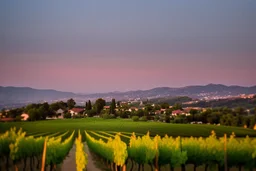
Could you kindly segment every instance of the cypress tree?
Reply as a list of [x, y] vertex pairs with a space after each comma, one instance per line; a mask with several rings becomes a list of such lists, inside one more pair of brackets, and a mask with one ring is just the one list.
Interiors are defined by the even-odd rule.
[[115, 99], [112, 99], [111, 105], [110, 108], [110, 114], [115, 114], [115, 112], [116, 104]]
[[91, 101], [89, 99], [88, 104], [88, 110], [91, 110], [92, 108]]

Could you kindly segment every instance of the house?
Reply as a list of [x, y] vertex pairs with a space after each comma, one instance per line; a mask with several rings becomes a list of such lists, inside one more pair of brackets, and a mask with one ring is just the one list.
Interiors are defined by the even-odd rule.
[[185, 113], [181, 110], [174, 110], [173, 112], [172, 110], [172, 115], [175, 116], [184, 114]]
[[126, 102], [120, 102], [120, 106], [123, 107], [128, 105], [128, 103]]
[[1, 120], [0, 118], [0, 122], [10, 122], [15, 121], [15, 118], [2, 118]]
[[64, 110], [62, 110], [61, 108], [57, 110], [56, 113], [57, 117], [60, 118], [64, 118]]
[[21, 117], [22, 119], [20, 120], [26, 121], [27, 121], [27, 120], [29, 117], [29, 115], [25, 113], [23, 113], [22, 115], [21, 113]]
[[166, 109], [160, 109], [161, 113], [165, 114], [166, 113]]
[[155, 113], [155, 115], [160, 115], [161, 113], [161, 111], [160, 110], [156, 110]]
[[104, 106], [103, 109], [105, 110], [110, 109], [110, 106]]
[[131, 112], [134, 111], [138, 111], [138, 108], [136, 107], [130, 107], [129, 111]]
[[71, 113], [71, 116], [77, 115], [82, 113], [84, 110], [83, 108], [73, 108], [68, 111]]

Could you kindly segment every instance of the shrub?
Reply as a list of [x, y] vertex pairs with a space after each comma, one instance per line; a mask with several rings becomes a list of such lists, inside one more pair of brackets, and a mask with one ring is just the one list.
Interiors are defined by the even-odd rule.
[[71, 113], [68, 112], [64, 114], [64, 118], [71, 118]]
[[146, 116], [142, 116], [142, 118], [141, 116], [139, 120], [142, 121], [147, 121], [147, 117]]
[[133, 116], [132, 119], [134, 121], [139, 121], [139, 117], [137, 116]]
[[115, 115], [113, 114], [105, 114], [107, 113], [103, 114], [100, 116], [104, 119], [114, 119], [115, 117]]
[[95, 109], [92, 109], [87, 111], [87, 115], [88, 117], [92, 117], [96, 115], [97, 113]]
[[157, 115], [155, 115], [154, 120], [157, 121], [161, 118]]

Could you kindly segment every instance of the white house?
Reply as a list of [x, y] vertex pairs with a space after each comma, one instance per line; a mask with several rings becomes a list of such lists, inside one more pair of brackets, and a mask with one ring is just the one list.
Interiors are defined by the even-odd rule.
[[57, 117], [60, 118], [64, 118], [64, 110], [60, 109], [59, 108], [56, 112]]
[[27, 120], [29, 117], [29, 115], [25, 113], [23, 113], [22, 115], [21, 113], [21, 117], [22, 119], [20, 120], [26, 121], [27, 121]]
[[68, 111], [72, 114], [70, 115], [73, 116], [83, 112], [85, 110], [81, 108], [73, 108]]

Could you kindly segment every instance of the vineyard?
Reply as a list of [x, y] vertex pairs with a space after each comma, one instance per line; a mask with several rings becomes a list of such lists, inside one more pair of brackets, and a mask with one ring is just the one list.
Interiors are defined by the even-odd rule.
[[[81, 171], [85, 170], [88, 163], [88, 157], [83, 147], [87, 145], [91, 151], [99, 157], [102, 163], [110, 170], [169, 170], [173, 171], [178, 169], [183, 171], [188, 170], [223, 170], [228, 170], [231, 168], [237, 170], [252, 170], [256, 168], [256, 139], [247, 137], [245, 138], [236, 138], [234, 133], [227, 138], [226, 136], [218, 138], [213, 130], [208, 138], [200, 138], [190, 137], [191, 138], [164, 136], [150, 136], [149, 131], [146, 135], [127, 132], [103, 131], [72, 131], [58, 132], [49, 134], [40, 132], [32, 134], [28, 134], [20, 129], [13, 128], [0, 135], [0, 170], [50, 170], [48, 171], [57, 170], [58, 166], [62, 164], [64, 160], [68, 155], [70, 150], [74, 145], [76, 148], [75, 154], [76, 170]], [[86, 143], [82, 142], [86, 139]]]
[[[62, 163], [72, 147], [75, 139], [77, 135], [75, 131], [72, 132], [68, 131], [61, 133], [59, 132], [51, 134], [46, 135], [41, 133], [31, 135], [26, 135], [26, 132], [22, 131], [22, 129], [11, 128], [10, 130], [5, 132], [4, 134], [0, 134], [0, 170], [16, 170], [14, 171], [23, 170], [23, 171], [30, 170], [56, 170], [58, 165]], [[83, 149], [80, 132], [77, 139], [76, 142], [77, 149], [81, 150], [76, 154], [81, 158], [85, 158], [87, 154], [79, 152]], [[84, 169], [87, 163], [84, 162]], [[82, 161], [78, 157], [77, 161]]]

